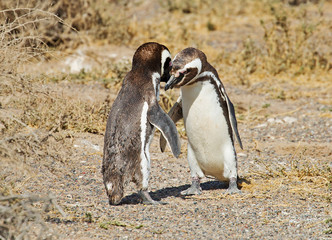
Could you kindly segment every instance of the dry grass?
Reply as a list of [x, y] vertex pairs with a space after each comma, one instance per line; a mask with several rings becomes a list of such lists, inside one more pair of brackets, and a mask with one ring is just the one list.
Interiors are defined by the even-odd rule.
[[280, 164], [277, 162], [267, 163], [263, 160], [256, 159], [256, 163], [264, 169], [264, 171], [252, 171], [251, 182], [250, 184], [243, 183], [242, 186], [244, 190], [250, 192], [253, 194], [261, 194], [267, 191], [271, 191], [273, 193], [277, 193], [285, 190], [289, 193], [294, 193], [304, 198], [308, 198], [313, 197], [318, 201], [331, 202], [331, 185], [332, 181], [330, 168], [327, 164], [323, 166], [319, 167], [314, 162], [300, 156], [297, 157], [298, 153], [294, 153], [290, 160], [291, 164], [290, 168]]
[[264, 47], [262, 50], [253, 39], [249, 38], [244, 42], [243, 60], [246, 64], [245, 67], [248, 73], [254, 73], [259, 67], [266, 70], [274, 75], [282, 72], [291, 71], [293, 74], [298, 75], [315, 69], [330, 70], [332, 66], [330, 61], [332, 54], [329, 44], [329, 33], [330, 23], [324, 19], [323, 5], [317, 5], [295, 8], [286, 5], [282, 3], [269, 4], [271, 16], [265, 20], [261, 19], [260, 23], [264, 31]]
[[[16, 39], [24, 39], [25, 44], [36, 46], [39, 38], [45, 45], [72, 48], [83, 42], [99, 41], [114, 44], [123, 44], [135, 47], [146, 41], [157, 41], [165, 44], [175, 53], [188, 46], [198, 47], [207, 53], [210, 60], [229, 81], [244, 84], [252, 84], [253, 78], [261, 80], [261, 76], [279, 75], [294, 78], [294, 76], [315, 74], [324, 82], [331, 65], [332, 53], [329, 45], [331, 22], [325, 7], [324, 2], [301, 4], [297, 6], [290, 5], [284, 1], [253, 1], [245, 0], [238, 4], [234, 4], [228, 1], [160, 1], [155, 3], [130, 1], [77, 1], [73, 2], [65, 0], [56, 1], [53, 5], [47, 2], [36, 0], [13, 5], [12, 1], [3, 1], [1, 7], [6, 10], [0, 16], [11, 28], [10, 35]], [[158, 13], [152, 14], [146, 9], [153, 9]], [[238, 25], [242, 25], [240, 29], [236, 29]]]
[[[58, 151], [63, 144], [64, 135], [56, 133], [58, 128], [63, 128], [61, 121], [55, 129], [53, 124], [51, 129], [46, 126], [45, 122], [55, 119], [49, 119], [54, 112], [50, 112], [50, 106], [60, 107], [55, 96], [40, 88], [42, 82], [27, 76], [17, 73], [20, 67], [33, 59], [44, 55], [46, 43], [44, 37], [37, 34], [39, 25], [54, 19], [59, 23], [63, 23], [61, 19], [52, 13], [37, 9], [21, 8], [0, 11], [1, 18], [3, 23], [0, 27], [0, 53], [1, 57], [0, 64], [0, 130], [2, 138], [0, 140], [1, 175], [0, 190], [0, 231], [1, 239], [28, 239], [32, 237], [38, 239], [49, 239], [57, 236], [45, 226], [43, 211], [39, 211], [41, 203], [46, 201], [45, 210], [52, 205], [56, 206], [54, 197], [40, 198], [29, 194], [21, 196], [18, 190], [18, 180], [21, 176], [27, 180], [34, 174], [30, 166], [40, 162], [40, 166], [51, 167], [52, 158], [63, 162], [66, 151]], [[43, 105], [42, 102], [48, 103], [51, 105]], [[44, 106], [40, 109], [36, 106]], [[53, 104], [55, 100], [58, 104]], [[66, 101], [61, 104], [66, 105]]]
[[[2, 1], [0, 6], [2, 10], [0, 16], [0, 20], [5, 23], [1, 26], [7, 28], [5, 32], [6, 38], [12, 43], [16, 44], [16, 41], [19, 41], [23, 47], [30, 47], [37, 50], [41, 44], [52, 47], [65, 43], [78, 44], [71, 40], [77, 39], [77, 30], [74, 28], [75, 24], [75, 15], [72, 11], [83, 10], [84, 5], [77, 1], [77, 6], [73, 6], [76, 2], [71, 4], [67, 1], [57, 1], [53, 3], [46, 1], [41, 1], [38, 0], [34, 1], [18, 2], [6, 1]], [[68, 19], [68, 23], [63, 20], [64, 19]], [[79, 23], [76, 27], [80, 27]], [[76, 45], [71, 45], [72, 47]]]
[[[22, 121], [33, 128], [40, 129], [45, 129], [50, 132], [58, 132], [64, 130], [72, 130], [80, 132], [101, 133], [105, 130], [104, 124], [106, 120], [108, 107], [110, 103], [110, 99], [106, 98], [103, 102], [93, 103], [78, 99], [74, 94], [54, 90], [41, 81], [40, 80], [30, 86], [23, 85], [23, 90], [19, 99], [19, 101], [15, 102], [15, 106], [25, 110], [24, 114], [22, 116]], [[26, 84], [27, 80], [23, 83]]]
[[66, 215], [61, 208], [57, 205], [56, 200], [53, 196], [49, 196], [43, 197], [32, 195], [10, 195], [12, 196], [0, 197], [1, 206], [0, 204], [0, 238], [3, 239], [58, 239], [58, 235], [51, 230], [45, 223], [45, 221], [42, 216], [42, 212], [48, 212], [52, 209], [56, 209], [62, 213], [64, 217]]

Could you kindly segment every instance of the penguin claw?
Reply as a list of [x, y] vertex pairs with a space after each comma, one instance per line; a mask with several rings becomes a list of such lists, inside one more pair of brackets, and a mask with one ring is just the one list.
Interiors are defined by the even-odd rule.
[[167, 203], [159, 201], [156, 201], [152, 199], [148, 192], [149, 191], [145, 191], [141, 190], [140, 192], [139, 190], [139, 195], [140, 195], [143, 201], [143, 204], [148, 205], [163, 205], [167, 204]]
[[202, 190], [200, 186], [200, 179], [195, 177], [192, 180], [192, 185], [187, 189], [181, 192], [181, 195], [187, 196], [188, 195], [198, 195], [202, 194]]
[[225, 193], [225, 195], [229, 195], [237, 193], [240, 194], [242, 194], [241, 190], [238, 189], [237, 185], [236, 178], [231, 178], [229, 184], [229, 186]]
[[190, 187], [189, 189], [188, 187], [188, 189], [181, 192], [181, 195], [185, 196], [192, 195], [198, 195], [202, 194], [202, 193], [201, 189], [197, 189], [197, 188], [195, 189]]
[[201, 187], [198, 186], [198, 188], [196, 185], [192, 185], [191, 187], [181, 192], [181, 195], [185, 196], [192, 195], [198, 195], [202, 194], [202, 190]]

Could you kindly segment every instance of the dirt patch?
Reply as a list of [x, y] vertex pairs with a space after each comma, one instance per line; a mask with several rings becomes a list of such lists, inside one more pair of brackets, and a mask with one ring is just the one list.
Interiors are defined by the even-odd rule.
[[304, 143], [292, 143], [285, 145], [279, 144], [276, 148], [277, 153], [282, 154], [290, 153], [290, 152], [294, 154], [302, 154], [314, 158], [318, 156], [325, 158], [330, 158], [331, 160], [332, 154], [332, 150], [329, 143], [310, 143], [312, 144]]
[[[32, 193], [44, 194], [48, 192], [56, 196], [58, 204], [66, 214], [65, 218], [54, 208], [44, 216], [46, 225], [58, 234], [61, 239], [68, 239], [147, 238], [169, 239], [188, 238], [261, 238], [272, 238], [279, 236], [301, 238], [327, 238], [328, 225], [326, 221], [330, 218], [330, 175], [331, 151], [329, 147], [331, 140], [328, 135], [314, 134], [328, 132], [331, 126], [331, 118], [318, 119], [320, 109], [314, 103], [308, 108], [287, 115], [297, 119], [297, 123], [291, 123], [274, 121], [268, 122], [268, 117], [263, 116], [239, 123], [240, 131], [245, 149], [238, 151], [239, 173], [243, 194], [231, 196], [224, 195], [228, 184], [204, 178], [202, 186], [203, 195], [184, 198], [178, 194], [190, 185], [190, 175], [186, 157], [186, 140], [182, 138], [183, 152], [179, 159], [175, 159], [167, 148], [166, 153], [160, 153], [157, 133], [151, 147], [152, 167], [150, 185], [151, 197], [169, 203], [163, 206], [146, 206], [141, 204], [134, 185], [127, 186], [122, 206], [109, 206], [102, 181], [101, 171], [103, 136], [94, 134], [67, 132], [62, 141], [51, 140], [45, 144], [55, 146], [60, 155], [58, 160], [51, 154], [43, 160], [43, 164], [28, 162], [30, 174], [25, 177], [14, 173], [6, 168], [2, 168], [7, 183], [14, 182], [16, 191], [23, 194]], [[297, 107], [300, 102], [283, 102], [280, 109], [271, 111], [276, 115]], [[84, 99], [92, 89], [88, 86], [76, 87], [74, 98]], [[233, 92], [237, 92], [241, 96], [245, 96], [246, 88], [229, 86], [229, 96], [234, 99], [235, 105], [239, 105]], [[105, 89], [93, 86], [94, 95], [102, 96]], [[268, 99], [271, 105], [280, 104], [280, 100]], [[265, 118], [267, 127], [257, 127]], [[260, 97], [252, 97], [254, 101], [260, 102]], [[302, 164], [294, 168], [295, 161]], [[313, 138], [303, 137], [304, 134]], [[261, 112], [254, 113], [259, 116]]]

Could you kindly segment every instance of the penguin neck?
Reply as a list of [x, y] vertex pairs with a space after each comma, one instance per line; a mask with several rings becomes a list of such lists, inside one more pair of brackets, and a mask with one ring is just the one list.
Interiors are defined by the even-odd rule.
[[140, 92], [143, 92], [145, 96], [148, 91], [150, 93], [146, 95], [152, 96], [151, 95], [149, 95], [154, 93], [158, 101], [159, 101], [160, 89], [160, 80], [161, 76], [160, 75], [160, 71], [152, 71], [149, 69], [133, 69], [128, 76], [127, 85], [128, 83], [133, 86]]
[[136, 64], [136, 65], [132, 67], [131, 71], [136, 72], [142, 73], [145, 74], [151, 74], [156, 72], [160, 74], [161, 74], [161, 66], [160, 66], [157, 64], [152, 65], [149, 63], [143, 63], [141, 64]]
[[[159, 80], [161, 77], [161, 70], [154, 70], [146, 68], [141, 68], [139, 69], [132, 69], [130, 73], [131, 75], [132, 82], [138, 86], [144, 85], [148, 83], [151, 83], [152, 79], [156, 78], [157, 79], [159, 84]], [[137, 78], [136, 76], [144, 76], [143, 78], [141, 77]]]
[[193, 84], [194, 83], [208, 81], [212, 78], [216, 83], [221, 84], [221, 82], [218, 73], [214, 67], [207, 62], [206, 61], [203, 65], [201, 72], [198, 74], [194, 80], [194, 81], [191, 80], [189, 85]]

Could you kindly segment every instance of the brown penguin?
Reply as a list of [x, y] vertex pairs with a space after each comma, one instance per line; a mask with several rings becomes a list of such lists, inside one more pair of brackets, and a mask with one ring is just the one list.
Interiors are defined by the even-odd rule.
[[133, 57], [132, 68], [130, 72], [124, 78], [121, 90], [112, 106], [107, 122], [104, 143], [104, 150], [102, 170], [104, 183], [110, 204], [119, 204], [124, 194], [124, 187], [131, 181], [135, 182], [139, 190], [139, 193], [145, 204], [158, 204], [159, 202], [153, 200], [148, 193], [148, 184], [150, 172], [150, 162], [149, 147], [154, 134], [155, 127], [159, 129], [169, 144], [174, 155], [178, 157], [180, 153], [180, 143], [177, 131], [175, 125], [168, 115], [162, 110], [158, 103], [160, 85], [160, 81], [167, 81], [169, 77], [169, 72], [172, 66], [170, 51], [163, 45], [154, 42], [150, 42], [142, 45], [137, 49]]

